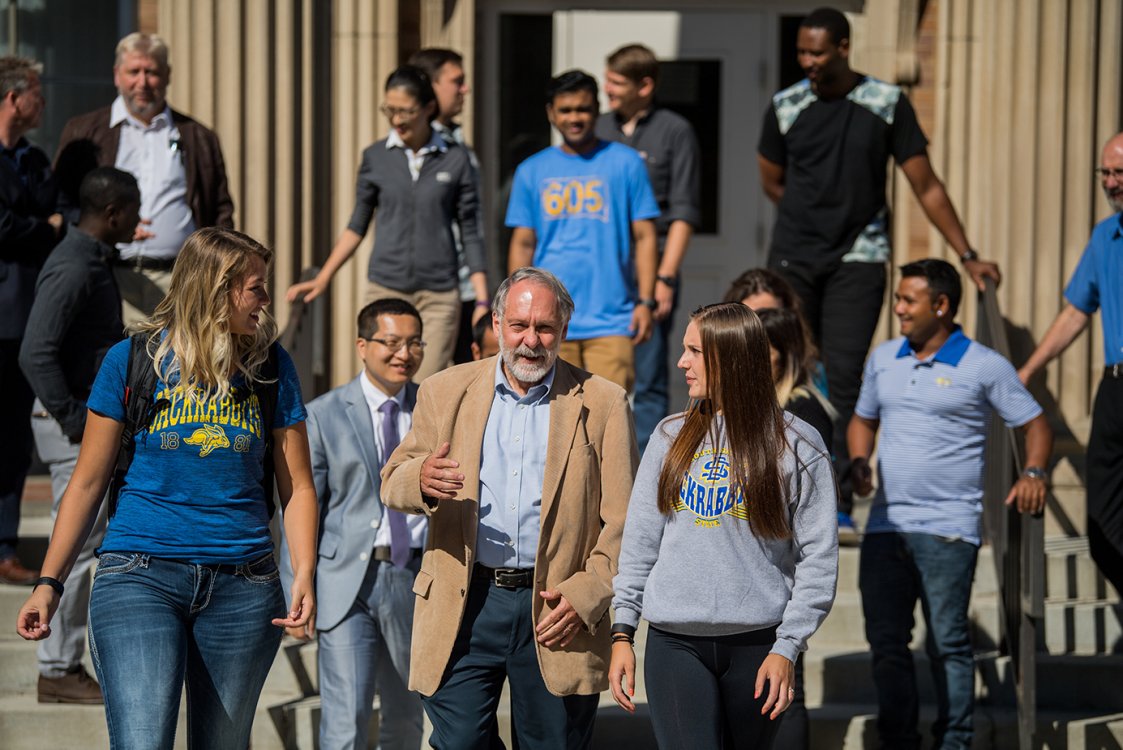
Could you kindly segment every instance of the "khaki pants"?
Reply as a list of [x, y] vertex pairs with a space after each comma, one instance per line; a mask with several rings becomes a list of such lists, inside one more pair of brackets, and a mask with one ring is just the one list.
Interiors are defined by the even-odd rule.
[[398, 298], [409, 302], [420, 312], [423, 328], [423, 338], [426, 343], [424, 360], [413, 380], [419, 383], [430, 375], [445, 369], [451, 362], [456, 343], [461, 307], [459, 293], [456, 288], [446, 291], [433, 291], [421, 290], [412, 293], [402, 292], [368, 281], [363, 303], [365, 305], [382, 298]]
[[115, 266], [113, 270], [122, 299], [122, 317], [126, 328], [150, 317], [158, 304], [162, 301], [170, 286], [172, 272], [168, 270], [137, 269], [131, 266]]
[[569, 363], [605, 378], [631, 392], [634, 382], [634, 346], [629, 336], [609, 336], [575, 341], [564, 341], [561, 346], [559, 357]]

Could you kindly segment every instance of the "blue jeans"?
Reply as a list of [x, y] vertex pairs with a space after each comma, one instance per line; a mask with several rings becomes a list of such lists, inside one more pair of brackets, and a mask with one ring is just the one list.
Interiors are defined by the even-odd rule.
[[420, 556], [414, 556], [406, 568], [396, 568], [389, 562], [371, 562], [352, 608], [339, 624], [329, 630], [319, 632], [319, 679], [321, 702], [320, 749], [367, 748], [367, 735], [376, 683], [380, 695], [379, 750], [416, 750], [421, 747], [423, 732], [423, 714], [420, 694], [407, 690], [414, 605], [413, 583], [420, 565]]
[[909, 650], [915, 603], [919, 597], [927, 627], [926, 647], [937, 695], [937, 718], [932, 728], [935, 748], [965, 750], [971, 747], [973, 728], [974, 688], [973, 653], [968, 630], [968, 608], [978, 548], [961, 540], [917, 533], [867, 533], [862, 541], [859, 580], [867, 639], [871, 647], [873, 674], [879, 701], [878, 728], [882, 745], [889, 750], [920, 748], [921, 738], [917, 728], [919, 703], [912, 655]]
[[285, 614], [285, 602], [272, 554], [242, 565], [202, 565], [158, 559], [140, 554], [102, 553], [96, 573], [90, 603], [90, 649], [105, 698], [105, 709], [112, 750], [169, 749], [173, 746], [181, 693], [187, 681], [187, 747], [211, 750], [246, 750], [259, 695], [276, 653], [283, 632], [269, 621]]
[[651, 434], [659, 423], [669, 412], [669, 368], [668, 361], [669, 339], [673, 326], [673, 321], [679, 298], [679, 287], [676, 283], [676, 293], [671, 311], [666, 318], [656, 323], [651, 337], [645, 342], [635, 347], [634, 362], [635, 378], [634, 385], [633, 412], [639, 452], [642, 457]]

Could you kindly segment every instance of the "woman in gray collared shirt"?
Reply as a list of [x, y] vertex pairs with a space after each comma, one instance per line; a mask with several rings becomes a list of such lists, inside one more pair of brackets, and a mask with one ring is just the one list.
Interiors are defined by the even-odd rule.
[[419, 381], [449, 364], [455, 345], [461, 307], [458, 290], [458, 265], [453, 223], [457, 225], [476, 298], [485, 304], [476, 307], [476, 318], [485, 314], [488, 296], [486, 258], [478, 226], [478, 179], [466, 149], [446, 142], [430, 125], [438, 110], [430, 79], [420, 68], [407, 65], [396, 69], [387, 79], [383, 104], [379, 108], [391, 124], [391, 135], [364, 149], [357, 181], [355, 206], [352, 216], [318, 275], [313, 280], [292, 285], [286, 296], [290, 302], [302, 296], [307, 303], [325, 292], [336, 271], [354, 254], [377, 210], [378, 218], [374, 248], [369, 263], [365, 303], [384, 297], [398, 297], [409, 301], [420, 311], [428, 352], [415, 378]]

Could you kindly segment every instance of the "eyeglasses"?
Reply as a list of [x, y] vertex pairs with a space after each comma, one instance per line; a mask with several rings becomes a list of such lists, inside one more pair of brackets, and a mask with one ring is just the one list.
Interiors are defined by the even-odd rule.
[[390, 351], [394, 353], [398, 352], [405, 346], [411, 354], [418, 355], [422, 353], [427, 343], [417, 338], [410, 339], [390, 338], [385, 339], [379, 338], [369, 338], [363, 337], [365, 340], [377, 343], [385, 347]]
[[1105, 180], [1110, 177], [1118, 181], [1123, 181], [1123, 169], [1119, 168], [1112, 169], [1104, 168], [1098, 168], [1093, 171], [1101, 180]]
[[414, 118], [420, 110], [420, 107], [416, 106], [407, 109], [392, 107], [384, 104], [379, 107], [380, 112], [389, 119], [392, 120], [396, 118], [400, 118], [407, 121]]

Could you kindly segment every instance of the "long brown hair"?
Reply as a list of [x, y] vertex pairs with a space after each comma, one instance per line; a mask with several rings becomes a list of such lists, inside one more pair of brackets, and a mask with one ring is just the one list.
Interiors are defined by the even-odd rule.
[[682, 416], [683, 423], [664, 460], [659, 480], [658, 508], [662, 513], [671, 514], [678, 499], [684, 475], [688, 472], [695, 454], [708, 434], [716, 452], [721, 449], [715, 414], [722, 413], [730, 456], [731, 492], [740, 491], [745, 502], [751, 530], [760, 538], [787, 539], [791, 533], [787, 515], [785, 492], [779, 465], [781, 455], [786, 449], [783, 418], [772, 382], [768, 339], [757, 316], [740, 302], [712, 304], [698, 309], [690, 316], [700, 333], [707, 391], [706, 397], [692, 402]]

